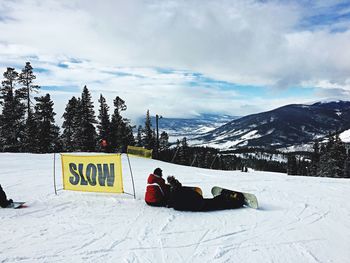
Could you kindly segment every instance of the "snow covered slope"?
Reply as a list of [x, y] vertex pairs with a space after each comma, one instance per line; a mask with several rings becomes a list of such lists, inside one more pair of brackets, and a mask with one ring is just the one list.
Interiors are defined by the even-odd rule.
[[[216, 171], [182, 166], [146, 159], [131, 157], [137, 197], [135, 201], [132, 196], [62, 191], [55, 197], [53, 186], [53, 155], [15, 154], [0, 153], [0, 182], [10, 198], [27, 202], [29, 208], [17, 209], [0, 209], [0, 262], [209, 262], [340, 262], [349, 262], [350, 254], [350, 202], [345, 201], [350, 191], [350, 180], [323, 178], [293, 177], [283, 174], [263, 172]], [[165, 175], [174, 175], [186, 185], [196, 185], [201, 187], [205, 196], [210, 197], [211, 186], [219, 185], [256, 194], [260, 202], [260, 210], [246, 208], [214, 212], [180, 212], [172, 209], [148, 207], [143, 200], [146, 179], [149, 173], [157, 166], [162, 167]], [[123, 155], [125, 192], [133, 193], [126, 159]], [[62, 187], [60, 170], [58, 166], [56, 170], [59, 187]]]
[[329, 103], [319, 102], [311, 105], [301, 104], [293, 104], [284, 106], [270, 111], [249, 115], [232, 121], [218, 128], [197, 137], [188, 143], [197, 145], [206, 146], [223, 149], [233, 149], [243, 147], [272, 148], [277, 149], [285, 149], [289, 147], [299, 147], [314, 141], [337, 131], [343, 131], [350, 128], [350, 101], [334, 101]]

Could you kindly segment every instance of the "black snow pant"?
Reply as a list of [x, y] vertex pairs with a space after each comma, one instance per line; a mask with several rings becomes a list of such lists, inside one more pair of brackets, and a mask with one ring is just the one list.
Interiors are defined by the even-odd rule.
[[146, 201], [147, 205], [157, 207], [166, 207], [167, 206], [166, 202], [158, 202], [150, 203], [152, 202], [147, 202]]
[[170, 194], [169, 207], [173, 207], [175, 210], [186, 211], [211, 211], [218, 210], [231, 209], [238, 208], [243, 206], [243, 199], [233, 200], [229, 198], [224, 195], [220, 195], [210, 199], [204, 198], [194, 190], [187, 188], [182, 188], [174, 190], [171, 189]]
[[238, 199], [232, 200], [234, 199], [229, 199], [223, 195], [220, 195], [210, 199], [203, 199], [204, 201], [201, 211], [212, 211], [217, 210], [234, 209], [242, 207], [244, 199]]

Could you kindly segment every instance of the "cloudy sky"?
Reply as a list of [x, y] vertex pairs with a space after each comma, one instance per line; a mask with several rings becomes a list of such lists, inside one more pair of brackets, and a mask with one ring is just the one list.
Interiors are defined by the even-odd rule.
[[244, 115], [269, 110], [289, 103], [308, 103], [320, 100], [337, 99], [350, 100], [350, 1], [300, 1], [206, 0], [103, 0], [99, 1], [81, 0], [0, 0], [0, 66], [3, 73], [9, 65], [20, 71], [27, 60], [31, 62], [37, 76], [36, 84], [41, 85], [41, 93], [50, 93], [55, 103], [55, 110], [60, 118], [68, 99], [79, 95], [86, 84], [94, 97], [96, 111], [99, 94], [103, 93], [111, 107], [113, 98], [119, 96], [125, 100], [128, 108], [124, 115], [135, 121], [137, 117], [144, 116], [148, 108], [153, 115], [160, 114], [166, 117], [192, 117], [202, 113], [214, 113], [236, 115]]

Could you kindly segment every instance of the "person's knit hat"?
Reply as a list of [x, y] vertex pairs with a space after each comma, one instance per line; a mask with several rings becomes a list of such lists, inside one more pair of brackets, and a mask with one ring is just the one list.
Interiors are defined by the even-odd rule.
[[154, 174], [160, 176], [162, 176], [162, 170], [160, 168], [156, 168], [153, 173]]

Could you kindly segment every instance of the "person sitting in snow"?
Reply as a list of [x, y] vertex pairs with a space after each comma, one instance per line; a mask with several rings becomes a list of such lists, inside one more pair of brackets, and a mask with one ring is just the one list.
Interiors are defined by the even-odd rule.
[[0, 186], [0, 206], [3, 208], [5, 208], [14, 202], [13, 201], [12, 199], [7, 200], [7, 197], [5, 193], [2, 188], [1, 183]]
[[162, 171], [160, 168], [156, 168], [153, 173], [149, 175], [147, 182], [147, 184], [145, 196], [145, 201], [148, 205], [153, 206], [158, 206], [163, 207], [167, 206], [168, 202], [170, 186], [168, 185], [162, 177]]
[[166, 178], [170, 186], [170, 192], [169, 196], [168, 207], [172, 207], [176, 210], [185, 211], [209, 211], [229, 209], [239, 208], [243, 206], [244, 202], [244, 197], [242, 193], [236, 193], [234, 194], [224, 191], [219, 195], [213, 198], [204, 198], [198, 193], [192, 189], [187, 187], [182, 187], [182, 185], [174, 176], [170, 176]]

